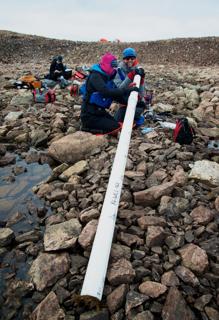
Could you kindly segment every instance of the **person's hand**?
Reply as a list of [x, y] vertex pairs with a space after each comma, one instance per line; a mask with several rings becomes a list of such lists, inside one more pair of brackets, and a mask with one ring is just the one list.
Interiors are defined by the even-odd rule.
[[141, 68], [136, 68], [135, 73], [136, 74], [137, 74], [142, 77], [145, 77], [145, 73], [144, 69], [140, 67]]
[[143, 109], [143, 111], [146, 107], [146, 106], [145, 102], [141, 100], [141, 102], [140, 100], [137, 104], [137, 107]]
[[125, 94], [129, 94], [134, 91], [137, 92], [139, 92], [139, 88], [135, 86], [136, 87], [130, 87], [125, 89]]
[[136, 73], [134, 69], [133, 71], [129, 72], [127, 75], [129, 79], [133, 82], [134, 77]]

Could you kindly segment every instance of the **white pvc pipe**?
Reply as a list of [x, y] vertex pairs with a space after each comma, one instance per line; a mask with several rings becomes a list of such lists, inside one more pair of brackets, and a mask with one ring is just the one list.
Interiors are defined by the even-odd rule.
[[[134, 91], [129, 96], [127, 109], [115, 157], [103, 205], [94, 241], [87, 268], [81, 293], [82, 296], [90, 296], [101, 300], [102, 296], [111, 248], [115, 225], [124, 175], [128, 153], [129, 146], [132, 130], [135, 111], [138, 98], [138, 93]], [[134, 81], [139, 88], [140, 80], [140, 76], [136, 74]]]

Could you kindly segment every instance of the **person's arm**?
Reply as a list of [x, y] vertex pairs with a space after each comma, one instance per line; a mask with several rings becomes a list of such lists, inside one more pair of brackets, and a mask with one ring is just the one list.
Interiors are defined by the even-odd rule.
[[135, 88], [129, 88], [125, 89], [121, 88], [108, 88], [103, 78], [100, 74], [96, 73], [94, 74], [92, 74], [90, 79], [91, 87], [96, 91], [100, 93], [105, 97], [110, 97], [116, 99], [116, 98], [120, 98], [125, 94], [129, 93], [132, 91], [138, 91], [138, 89], [134, 87]]

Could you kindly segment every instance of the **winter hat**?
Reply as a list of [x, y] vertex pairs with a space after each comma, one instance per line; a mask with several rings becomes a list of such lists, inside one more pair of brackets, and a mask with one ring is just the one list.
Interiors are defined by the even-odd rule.
[[57, 58], [58, 63], [59, 62], [62, 62], [63, 58], [60, 54]]
[[123, 55], [123, 59], [127, 58], [128, 57], [135, 57], [136, 59], [137, 55], [136, 51], [132, 48], [126, 48], [125, 50], [124, 48]]
[[117, 58], [109, 52], [107, 52], [107, 53], [103, 55], [100, 61], [100, 66], [103, 71], [109, 75], [112, 75], [115, 71], [115, 69], [117, 65]]

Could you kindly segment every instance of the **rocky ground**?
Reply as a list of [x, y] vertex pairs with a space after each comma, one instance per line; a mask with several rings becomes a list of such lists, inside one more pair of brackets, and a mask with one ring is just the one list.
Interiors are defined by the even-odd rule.
[[[144, 126], [155, 128], [151, 133], [143, 134], [140, 129], [133, 130], [111, 253], [101, 307], [84, 306], [78, 300], [107, 185], [110, 172], [118, 141], [114, 138], [93, 136], [79, 131], [80, 99], [71, 97], [68, 89], [56, 88], [57, 101], [50, 105], [35, 104], [30, 90], [9, 89], [11, 81], [30, 71], [41, 76], [48, 72], [48, 62], [41, 58], [13, 63], [1, 63], [0, 76], [0, 166], [12, 165], [12, 172], [8, 179], [9, 186], [26, 170], [14, 161], [17, 154], [29, 163], [49, 163], [53, 171], [47, 180], [33, 187], [33, 191], [45, 204], [40, 207], [28, 204], [28, 209], [36, 222], [31, 231], [17, 230], [16, 225], [23, 213], [18, 212], [1, 222], [0, 243], [0, 279], [2, 283], [0, 301], [2, 319], [50, 319], [83, 320], [87, 319], [182, 320], [198, 319], [205, 320], [219, 320], [219, 236], [219, 152], [216, 145], [208, 143], [219, 139], [219, 65], [199, 66], [168, 64], [149, 64], [147, 60], [142, 60], [148, 83], [155, 93], [153, 108], [155, 112], [170, 112], [166, 120], [173, 122], [179, 116], [187, 116], [195, 129], [196, 137], [192, 145], [182, 146], [173, 142], [171, 130], [163, 128], [152, 120], [146, 120]], [[68, 61], [71, 68], [81, 62], [89, 64], [89, 60], [80, 60], [80, 53], [74, 62]], [[21, 273], [19, 264], [24, 266]]]

